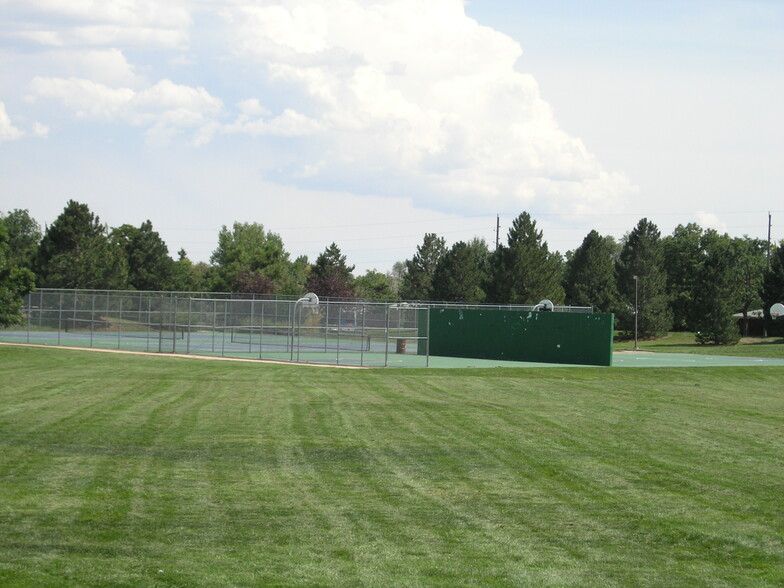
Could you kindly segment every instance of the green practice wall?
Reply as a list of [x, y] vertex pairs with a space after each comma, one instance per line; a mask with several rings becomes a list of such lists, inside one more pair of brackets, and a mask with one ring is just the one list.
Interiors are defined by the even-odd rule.
[[[608, 366], [612, 365], [612, 351], [614, 314], [486, 310], [440, 309], [431, 309], [429, 325], [429, 354], [436, 356], [473, 358], [550, 363]], [[420, 321], [420, 328], [424, 327], [424, 321]]]

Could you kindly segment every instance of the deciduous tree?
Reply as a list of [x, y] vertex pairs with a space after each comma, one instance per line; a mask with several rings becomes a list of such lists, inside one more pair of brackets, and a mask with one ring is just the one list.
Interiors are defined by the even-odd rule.
[[770, 267], [765, 272], [762, 290], [763, 305], [768, 332], [772, 334], [784, 335], [784, 317], [777, 319], [774, 323], [770, 314], [770, 309], [773, 304], [778, 303], [784, 303], [784, 241], [781, 241], [777, 247], [771, 252], [770, 259]]
[[389, 300], [394, 299], [394, 294], [388, 276], [375, 270], [367, 270], [365, 274], [356, 278], [354, 282], [356, 296], [360, 298], [380, 300]]
[[240, 291], [244, 288], [252, 287], [268, 289], [273, 287], [272, 294], [285, 279], [289, 262], [289, 255], [284, 249], [282, 240], [278, 234], [265, 231], [263, 225], [256, 223], [235, 223], [230, 231], [224, 224], [218, 236], [218, 246], [211, 256], [211, 261], [216, 268], [212, 289], [216, 291]]
[[703, 252], [701, 243], [704, 232], [700, 226], [694, 223], [690, 223], [686, 225], [678, 225], [671, 236], [662, 239], [662, 245], [664, 252], [664, 266], [667, 278], [667, 291], [673, 315], [673, 329], [679, 331], [687, 330], [691, 331], [695, 329], [694, 301], [700, 265], [703, 259]]
[[696, 337], [697, 342], [723, 345], [736, 344], [740, 337], [740, 332], [733, 314], [737, 312], [742, 304], [743, 296], [738, 272], [743, 257], [742, 244], [737, 240], [733, 240], [727, 235], [720, 235], [714, 230], [709, 230], [703, 235], [702, 242], [703, 257], [700, 267], [698, 278], [699, 286], [695, 289], [694, 302]]
[[17, 265], [11, 251], [9, 236], [4, 223], [0, 222], [0, 327], [19, 323], [22, 319], [21, 310], [24, 296], [34, 288], [34, 274], [28, 269]]
[[40, 226], [29, 214], [27, 210], [14, 209], [5, 216], [0, 216], [0, 221], [4, 224], [7, 231], [8, 239], [10, 260], [15, 266], [33, 269], [38, 249], [42, 236]]

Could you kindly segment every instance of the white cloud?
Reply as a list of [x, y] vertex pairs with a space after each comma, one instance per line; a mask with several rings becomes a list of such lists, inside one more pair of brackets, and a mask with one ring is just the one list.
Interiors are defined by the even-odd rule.
[[49, 128], [38, 121], [33, 121], [31, 127], [30, 131], [26, 131], [14, 125], [7, 111], [4, 103], [0, 100], [0, 143], [6, 141], [12, 141], [20, 139], [31, 134], [35, 137], [44, 138], [48, 136]]
[[24, 131], [14, 126], [6, 110], [4, 102], [0, 102], [0, 142], [17, 140], [24, 136]]
[[[523, 50], [516, 41], [467, 17], [462, 0], [336, 0], [327, 4], [303, 0], [258, 3], [247, 0], [203, 0], [199, 3], [128, 0], [121, 2], [32, 0], [31, 6], [38, 19], [19, 33], [51, 46], [61, 46], [61, 61], [68, 61], [61, 74], [35, 76], [31, 85], [34, 96], [56, 99], [80, 117], [142, 126], [149, 141], [161, 143], [187, 130], [191, 145], [203, 145], [242, 133], [263, 142], [282, 136], [288, 140], [274, 147], [280, 156], [272, 163], [259, 163], [268, 177], [302, 186], [395, 196], [404, 194], [423, 205], [463, 211], [512, 210], [537, 202], [552, 210], [615, 210], [635, 188], [624, 175], [605, 170], [582, 141], [561, 130], [535, 79], [515, 69]], [[152, 85], [146, 78], [152, 67], [128, 62], [125, 47], [182, 48], [194, 41], [187, 58], [241, 72], [246, 98], [227, 110], [221, 98], [235, 91], [218, 75], [204, 81], [204, 88], [163, 79]]]
[[284, 137], [294, 137], [317, 134], [324, 130], [321, 123], [291, 109], [285, 109], [283, 113], [276, 117], [262, 117], [252, 118], [245, 114], [240, 115], [234, 123], [223, 126], [221, 130], [225, 133], [242, 133], [250, 135], [274, 135]]
[[[123, 52], [116, 48], [103, 49], [51, 49], [42, 52], [24, 64], [28, 67], [55, 73], [60, 78], [77, 78], [84, 79], [114, 87], [141, 88], [150, 85], [144, 76], [139, 74], [136, 66], [130, 63]], [[38, 77], [45, 77], [41, 73]]]
[[95, 46], [125, 46], [175, 48], [187, 46], [188, 30], [193, 23], [187, 4], [180, 0], [161, 2], [154, 0], [131, 0], [113, 1], [91, 0], [71, 0], [64, 2], [57, 0], [8, 0], [5, 7], [9, 14], [24, 14], [26, 17], [14, 36], [52, 47]]
[[[125, 122], [134, 125], [148, 127], [148, 136], [157, 142], [170, 138], [187, 129], [195, 130], [199, 137], [204, 137], [205, 127], [215, 126], [214, 119], [223, 112], [223, 104], [221, 100], [211, 95], [203, 88], [176, 84], [167, 78], [139, 92], [128, 88], [114, 88], [90, 80], [75, 78], [64, 79], [35, 77], [30, 87], [36, 97], [56, 99], [80, 117], [113, 122]], [[204, 139], [198, 139], [195, 143], [201, 143]]]
[[113, 88], [91, 80], [79, 78], [67, 78], [35, 77], [31, 83], [31, 89], [35, 96], [56, 99], [75, 112], [77, 116], [82, 117], [112, 119], [118, 117], [134, 95], [134, 91], [129, 88]]
[[[476, 208], [491, 205], [512, 210], [541, 197], [554, 208], [566, 206], [595, 210], [616, 207], [634, 188], [625, 176], [606, 172], [582, 142], [562, 131], [532, 76], [517, 72], [514, 65], [523, 51], [515, 41], [466, 17], [461, 0], [390, 0], [370, 4], [345, 0], [317, 6], [293, 0], [270, 8], [238, 3], [223, 11], [237, 57], [263, 63], [276, 81], [294, 93], [306, 96], [307, 106], [302, 112], [310, 130], [323, 130], [324, 152], [313, 154], [315, 161], [297, 161], [298, 176], [342, 186], [365, 181], [375, 190], [410, 191], [431, 202]], [[232, 130], [260, 134], [268, 127], [261, 121], [247, 121]]]
[[726, 222], [722, 221], [716, 214], [703, 211], [696, 211], [697, 223], [701, 226], [708, 229], [713, 229], [720, 233], [726, 233], [728, 228]]

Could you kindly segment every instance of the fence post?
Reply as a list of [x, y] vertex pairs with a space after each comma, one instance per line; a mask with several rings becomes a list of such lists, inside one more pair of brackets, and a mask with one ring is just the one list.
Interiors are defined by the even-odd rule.
[[362, 322], [360, 340], [360, 366], [364, 366], [364, 348], [365, 326], [366, 306], [362, 306]]
[[61, 344], [61, 330], [62, 326], [63, 296], [62, 291], [59, 296], [58, 315], [58, 322], [57, 341], [58, 346], [62, 345]]
[[252, 337], [254, 321], [255, 293], [253, 298], [250, 302], [250, 315], [249, 338], [249, 343], [248, 354], [252, 353], [252, 341], [253, 337]]
[[213, 298], [213, 315], [212, 320], [213, 318], [212, 331], [212, 353], [215, 353], [215, 332], [217, 320], [217, 300]]
[[391, 306], [387, 305], [386, 309], [385, 326], [385, 348], [384, 367], [388, 367], [388, 357], [390, 334], [389, 335], [390, 328], [390, 314]]
[[174, 296], [173, 320], [172, 329], [172, 353], [176, 353], [177, 328], [178, 310], [178, 297]]
[[94, 315], [95, 309], [95, 297], [94, 293], [91, 297], [91, 303], [90, 326], [90, 346], [92, 349], [93, 345], [94, 320], [95, 317]]
[[123, 297], [121, 294], [120, 298], [120, 302], [118, 319], [117, 330], [118, 335], [118, 339], [117, 346], [118, 350], [121, 349], [121, 339], [122, 319], [122, 315]]
[[426, 367], [429, 367], [429, 356], [430, 334], [430, 315], [431, 307], [429, 306], [427, 307], [426, 318], [427, 321], [426, 326]]

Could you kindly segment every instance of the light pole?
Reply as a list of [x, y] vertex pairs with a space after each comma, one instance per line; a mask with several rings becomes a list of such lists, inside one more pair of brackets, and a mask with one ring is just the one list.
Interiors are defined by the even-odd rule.
[[634, 326], [635, 330], [634, 349], [635, 351], [639, 350], [638, 343], [638, 276], [633, 274], [633, 278], [635, 282], [635, 302], [634, 311], [635, 324]]

